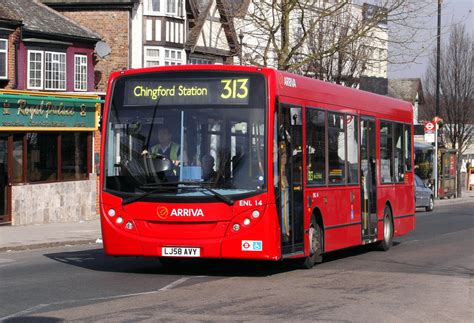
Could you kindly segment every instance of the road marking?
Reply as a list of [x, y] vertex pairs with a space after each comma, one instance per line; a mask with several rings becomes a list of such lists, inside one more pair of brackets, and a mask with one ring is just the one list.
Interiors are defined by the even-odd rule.
[[0, 322], [9, 319], [19, 316], [26, 315], [30, 314], [36, 311], [47, 307], [68, 304], [68, 303], [85, 302], [97, 301], [110, 300], [137, 296], [153, 294], [157, 294], [164, 291], [170, 290], [192, 278], [204, 278], [208, 276], [195, 276], [193, 277], [187, 277], [179, 279], [157, 290], [145, 292], [134, 293], [117, 295], [85, 299], [71, 300], [55, 302], [48, 304], [40, 304], [22, 311], [0, 318]]
[[176, 286], [181, 284], [190, 279], [191, 278], [182, 278], [178, 280], [163, 287], [158, 290], [158, 292], [161, 291], [165, 291], [174, 288]]

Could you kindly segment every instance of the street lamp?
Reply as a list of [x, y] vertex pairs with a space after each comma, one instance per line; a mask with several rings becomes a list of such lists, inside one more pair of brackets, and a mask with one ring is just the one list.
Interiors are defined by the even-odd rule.
[[434, 122], [435, 120], [435, 158], [433, 167], [434, 179], [434, 190], [435, 188], [434, 195], [436, 199], [438, 196], [438, 136], [438, 121], [440, 113], [440, 54], [441, 20], [441, 4], [442, 0], [438, 0], [438, 7], [437, 38], [437, 46], [436, 69], [436, 96], [435, 117]]
[[239, 36], [239, 43], [240, 47], [239, 52], [239, 60], [241, 66], [242, 64], [242, 60], [243, 44], [243, 40], [244, 36], [243, 31], [244, 30], [240, 29]]
[[438, 0], [438, 8], [437, 35], [437, 46], [436, 67], [436, 99], [435, 116], [439, 118], [440, 110], [440, 40], [441, 34], [440, 36], [441, 30], [441, 4], [442, 0]]

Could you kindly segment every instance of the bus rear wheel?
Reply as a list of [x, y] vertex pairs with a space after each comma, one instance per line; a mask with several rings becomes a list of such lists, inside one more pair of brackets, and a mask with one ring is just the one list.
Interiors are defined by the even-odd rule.
[[383, 237], [382, 241], [380, 241], [377, 248], [383, 251], [387, 251], [393, 244], [393, 228], [392, 215], [390, 207], [386, 204], [384, 211], [383, 232]]
[[314, 218], [312, 217], [310, 227], [308, 231], [309, 245], [309, 254], [307, 257], [300, 259], [300, 264], [302, 268], [306, 269], [310, 269], [317, 263], [322, 263], [322, 232], [321, 228]]

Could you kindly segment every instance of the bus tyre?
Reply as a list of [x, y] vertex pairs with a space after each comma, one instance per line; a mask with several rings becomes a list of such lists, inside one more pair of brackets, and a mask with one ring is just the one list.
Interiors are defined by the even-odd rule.
[[434, 201], [433, 196], [430, 196], [429, 203], [428, 207], [427, 205], [426, 207], [426, 211], [429, 212], [433, 211], [434, 207]]
[[390, 209], [389, 206], [385, 206], [384, 212], [383, 231], [383, 237], [382, 241], [380, 241], [378, 246], [380, 250], [385, 251], [387, 251], [393, 244], [393, 229], [392, 214]]
[[317, 263], [322, 263], [322, 232], [320, 227], [314, 218], [312, 217], [310, 227], [308, 231], [309, 245], [309, 256], [305, 257], [306, 258], [301, 259], [301, 267], [305, 269], [310, 269]]

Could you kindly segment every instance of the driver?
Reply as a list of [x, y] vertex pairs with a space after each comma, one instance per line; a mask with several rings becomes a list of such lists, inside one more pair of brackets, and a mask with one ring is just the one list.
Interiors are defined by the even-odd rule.
[[175, 166], [179, 166], [180, 154], [180, 145], [172, 141], [172, 135], [168, 128], [163, 127], [158, 130], [158, 139], [159, 143], [151, 147], [150, 152], [151, 156], [161, 155], [172, 161]]

